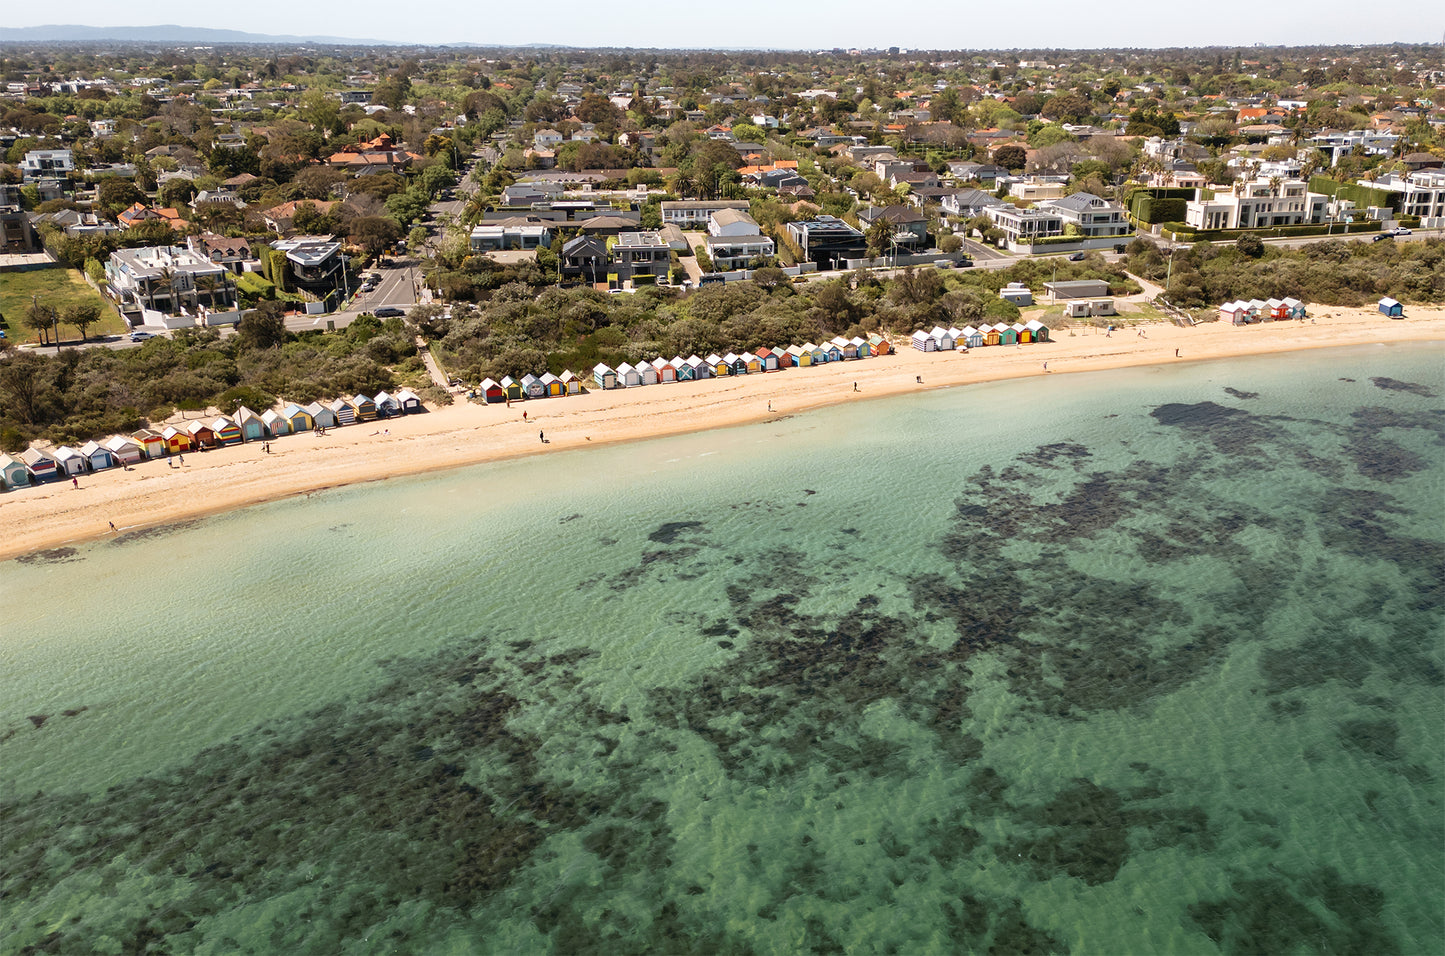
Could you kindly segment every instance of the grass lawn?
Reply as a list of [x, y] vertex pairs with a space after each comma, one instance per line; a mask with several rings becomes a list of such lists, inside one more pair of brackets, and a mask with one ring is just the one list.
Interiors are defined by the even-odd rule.
[[[36, 334], [23, 323], [33, 295], [40, 304], [58, 309], [62, 314], [67, 306], [83, 300], [96, 301], [104, 307], [100, 320], [88, 330], [88, 337], [126, 332], [127, 326], [108, 301], [88, 285], [78, 270], [57, 267], [48, 269], [0, 274], [0, 308], [10, 340], [17, 343], [36, 339]], [[61, 322], [59, 328], [62, 341], [78, 340], [77, 331]]]

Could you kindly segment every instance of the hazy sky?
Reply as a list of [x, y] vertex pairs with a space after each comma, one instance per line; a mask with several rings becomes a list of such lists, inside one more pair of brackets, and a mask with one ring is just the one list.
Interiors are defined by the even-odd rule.
[[[879, 0], [691, 0], [633, 5], [581, 0], [481, 0], [463, 6], [437, 2], [252, 0], [232, 7], [116, 4], [113, 0], [71, 0], [61, 6], [11, 3], [3, 21], [13, 27], [60, 23], [100, 26], [175, 23], [275, 34], [322, 35], [416, 43], [548, 44], [674, 48], [769, 48], [794, 49], [874, 47], [953, 49], [1294, 45], [1320, 43], [1440, 42], [1445, 13], [1426, 14], [1433, 4], [1406, 4], [1401, 15], [1373, 16], [1356, 0], [1316, 0], [1312, 3], [1227, 0], [1185, 4], [1136, 0], [1035, 0], [1019, 3], [914, 2], [899, 6]], [[232, 20], [220, 13], [228, 8], [239, 14]]]

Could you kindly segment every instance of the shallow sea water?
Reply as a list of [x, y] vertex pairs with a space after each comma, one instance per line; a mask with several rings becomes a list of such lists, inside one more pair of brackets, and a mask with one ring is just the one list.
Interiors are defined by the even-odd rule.
[[1352, 349], [961, 388], [826, 410], [759, 425], [325, 492], [177, 527], [0, 565], [0, 952], [177, 952], [1436, 952], [1445, 950], [1445, 617], [1445, 347]]

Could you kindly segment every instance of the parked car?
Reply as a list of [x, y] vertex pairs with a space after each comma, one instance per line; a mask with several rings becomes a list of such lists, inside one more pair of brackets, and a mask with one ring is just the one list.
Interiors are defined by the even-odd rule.
[[1077, 252], [1068, 256], [1068, 261], [1077, 262], [1082, 261], [1086, 258], [1086, 254], [1083, 252]]
[[130, 342], [142, 342], [154, 338], [155, 334], [150, 332], [142, 331], [137, 331], [130, 333], [129, 338]]
[[1393, 230], [1393, 234], [1397, 236], [1402, 236], [1411, 235], [1412, 231], [1408, 228], [1404, 227], [1397, 227]]
[[373, 315], [378, 318], [404, 317], [405, 313], [404, 309], [394, 307], [382, 307], [374, 310]]

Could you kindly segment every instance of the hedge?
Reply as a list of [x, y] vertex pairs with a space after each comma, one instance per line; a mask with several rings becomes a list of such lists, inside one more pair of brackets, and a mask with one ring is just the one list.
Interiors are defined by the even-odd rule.
[[257, 273], [243, 273], [236, 281], [237, 288], [243, 293], [258, 298], [271, 298], [275, 291], [275, 285]]
[[1343, 223], [1329, 224], [1267, 227], [1227, 230], [1196, 230], [1182, 222], [1168, 222], [1161, 225], [1162, 230], [1170, 234], [1175, 241], [1230, 241], [1246, 235], [1254, 235], [1262, 238], [1281, 238], [1336, 235], [1342, 238], [1351, 235], [1380, 231], [1383, 224], [1377, 220], [1348, 224], [1348, 231]]
[[1131, 208], [1131, 213], [1137, 221], [1151, 224], [1182, 220], [1187, 212], [1187, 200], [1182, 198], [1171, 198], [1143, 196], [1137, 198]]
[[1397, 212], [1404, 194], [1368, 187], [1355, 183], [1340, 183], [1327, 177], [1315, 176], [1309, 180], [1309, 190], [1315, 192], [1353, 201], [1361, 211], [1371, 206], [1388, 207]]
[[1136, 235], [1132, 232], [1126, 232], [1111, 236], [1088, 236], [1080, 234], [1060, 236], [1038, 238], [1026, 243], [1020, 241], [1019, 245], [1042, 246], [1076, 243], [1099, 239], [1106, 239], [1121, 242], [1131, 241]]

